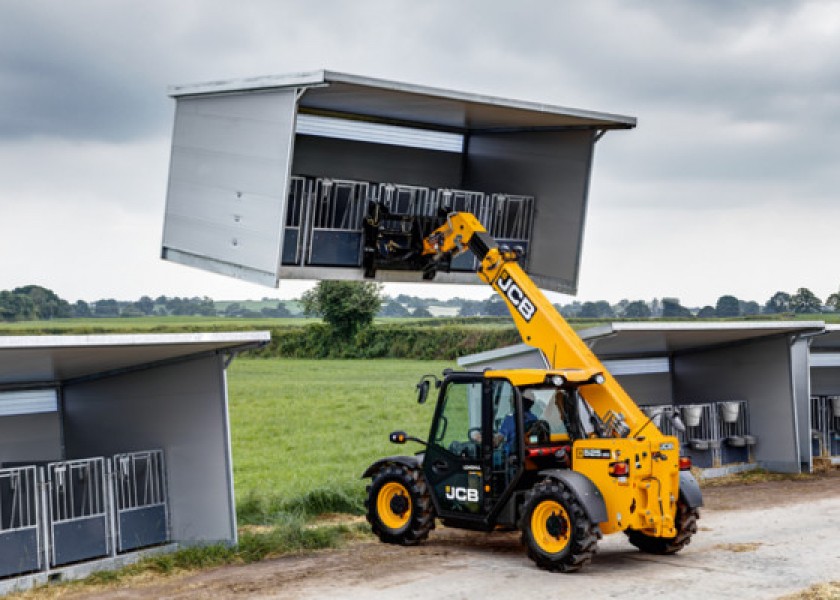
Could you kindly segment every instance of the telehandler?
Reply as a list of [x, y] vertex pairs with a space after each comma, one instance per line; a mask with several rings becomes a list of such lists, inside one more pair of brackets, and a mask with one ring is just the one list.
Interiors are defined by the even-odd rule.
[[[416, 233], [433, 229], [423, 225], [388, 227], [388, 214], [368, 220], [365, 268], [370, 276], [380, 264], [393, 268], [401, 262], [423, 269], [428, 279], [447, 267], [456, 255], [470, 250], [480, 264], [476, 274], [505, 300], [524, 342], [542, 351], [546, 369], [446, 371], [442, 380], [427, 374], [418, 383], [418, 402], [425, 402], [433, 382], [440, 394], [426, 441], [397, 430], [389, 436], [393, 443], [417, 442], [425, 447], [419, 454], [384, 457], [367, 468], [362, 477], [371, 479], [366, 498], [367, 520], [382, 542], [412, 546], [426, 539], [438, 518], [444, 526], [484, 531], [520, 529], [529, 556], [544, 570], [575, 572], [591, 561], [601, 535], [623, 531], [640, 551], [657, 554], [674, 554], [688, 544], [697, 527], [702, 498], [687, 457], [681, 457], [677, 438], [663, 435], [652, 420], [644, 414], [536, 286], [518, 262], [519, 252], [499, 246], [472, 213], [454, 212], [428, 235]], [[413, 240], [398, 242], [390, 237], [413, 230]], [[665, 414], [677, 428], [681, 427], [677, 414]]]

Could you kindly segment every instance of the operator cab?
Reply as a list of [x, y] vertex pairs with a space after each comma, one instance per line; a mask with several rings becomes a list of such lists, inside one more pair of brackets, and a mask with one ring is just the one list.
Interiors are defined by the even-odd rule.
[[577, 391], [582, 386], [600, 384], [603, 380], [600, 373], [581, 371], [510, 370], [512, 371], [449, 372], [443, 380], [423, 462], [423, 470], [431, 489], [437, 513], [444, 521], [448, 519], [479, 528], [506, 521], [499, 514], [517, 492], [531, 488], [540, 470], [551, 468], [570, 469], [572, 458], [571, 445], [575, 439], [604, 435], [604, 425]]

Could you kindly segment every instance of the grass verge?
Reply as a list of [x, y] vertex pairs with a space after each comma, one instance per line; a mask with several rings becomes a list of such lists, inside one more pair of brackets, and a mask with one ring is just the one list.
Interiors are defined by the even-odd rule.
[[243, 526], [237, 546], [213, 545], [186, 548], [170, 553], [147, 557], [134, 564], [115, 570], [97, 572], [82, 580], [65, 582], [38, 587], [28, 591], [11, 594], [6, 597], [24, 600], [50, 600], [74, 594], [87, 595], [121, 587], [136, 586], [152, 583], [158, 578], [185, 574], [204, 569], [229, 565], [246, 564], [290, 554], [329, 548], [337, 548], [353, 540], [363, 539], [370, 535], [366, 524], [358, 523], [311, 526], [309, 520], [298, 515], [286, 514], [276, 517], [273, 524], [255, 531]]

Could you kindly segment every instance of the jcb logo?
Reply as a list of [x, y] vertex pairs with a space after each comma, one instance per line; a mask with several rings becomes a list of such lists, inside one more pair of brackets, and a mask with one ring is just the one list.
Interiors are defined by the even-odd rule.
[[462, 502], [479, 502], [479, 493], [477, 489], [472, 489], [468, 488], [447, 486], [445, 490], [445, 495], [448, 500], [456, 500]]
[[504, 292], [508, 299], [518, 311], [526, 322], [530, 322], [536, 312], [536, 308], [529, 298], [525, 294], [516, 283], [514, 283], [507, 272], [503, 272], [500, 276], [497, 282], [498, 287]]

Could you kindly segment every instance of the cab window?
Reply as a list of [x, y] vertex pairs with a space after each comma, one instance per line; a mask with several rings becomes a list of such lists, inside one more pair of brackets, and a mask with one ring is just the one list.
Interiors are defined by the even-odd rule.
[[444, 405], [436, 429], [434, 439], [435, 443], [441, 447], [457, 454], [461, 454], [462, 445], [471, 442], [471, 431], [479, 431], [481, 426], [481, 399], [482, 387], [480, 382], [452, 382], [447, 386], [444, 401]]
[[562, 437], [568, 435], [567, 428], [564, 421], [563, 412], [563, 392], [554, 388], [550, 389], [543, 389], [535, 388], [531, 390], [534, 394], [535, 402], [531, 410], [538, 420], [542, 420], [548, 423], [552, 437]]

